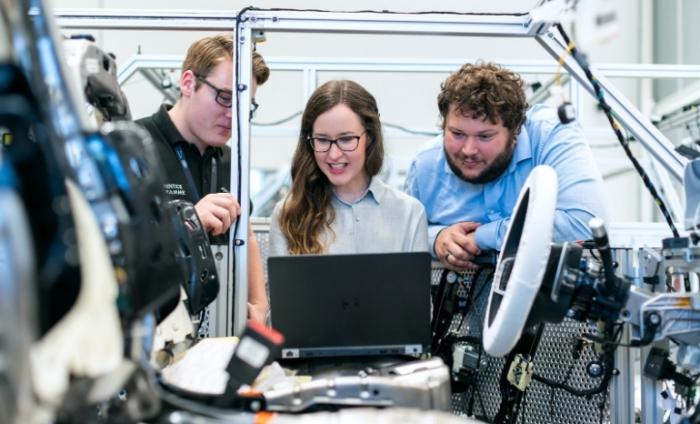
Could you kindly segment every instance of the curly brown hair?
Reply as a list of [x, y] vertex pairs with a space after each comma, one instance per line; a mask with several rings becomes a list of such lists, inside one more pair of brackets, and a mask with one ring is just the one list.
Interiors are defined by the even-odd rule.
[[454, 104], [457, 112], [477, 118], [482, 117], [489, 120], [493, 125], [500, 121], [514, 136], [518, 134], [525, 119], [525, 114], [529, 106], [524, 91], [524, 82], [519, 75], [494, 63], [488, 62], [479, 62], [475, 64], [467, 63], [447, 78], [441, 85], [441, 90], [438, 96], [438, 106], [442, 119], [442, 128], [444, 129], [447, 115], [450, 110], [450, 106]]
[[270, 70], [261, 54], [256, 51], [254, 51], [252, 55], [253, 61], [253, 74], [255, 79], [258, 86], [263, 85], [268, 79], [270, 74]]
[[288, 243], [289, 253], [296, 254], [322, 253], [326, 248], [321, 241], [321, 235], [330, 227], [336, 216], [331, 206], [332, 186], [315, 161], [314, 153], [308, 140], [313, 131], [313, 126], [318, 116], [328, 111], [338, 104], [345, 104], [360, 118], [367, 135], [366, 157], [364, 165], [364, 170], [370, 178], [378, 174], [383, 164], [384, 152], [381, 124], [375, 98], [358, 83], [347, 80], [332, 80], [318, 87], [310, 97], [303, 113], [300, 132], [291, 167], [292, 186], [289, 194], [285, 200], [279, 219], [280, 228]]

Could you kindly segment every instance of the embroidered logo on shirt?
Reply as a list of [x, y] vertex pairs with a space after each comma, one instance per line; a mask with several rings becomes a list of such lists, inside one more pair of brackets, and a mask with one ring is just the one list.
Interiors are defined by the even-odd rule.
[[166, 183], [165, 185], [164, 183], [164, 188], [165, 192], [169, 195], [181, 196], [185, 196], [186, 192], [181, 184], [170, 183]]

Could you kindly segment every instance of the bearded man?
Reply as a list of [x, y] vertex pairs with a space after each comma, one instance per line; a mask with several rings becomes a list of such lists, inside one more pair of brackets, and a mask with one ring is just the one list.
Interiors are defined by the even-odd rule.
[[500, 249], [519, 193], [532, 169], [539, 165], [548, 165], [556, 171], [558, 178], [558, 194], [554, 227], [554, 243], [592, 238], [587, 223], [593, 217], [605, 218], [601, 175], [596, 166], [590, 149], [584, 140], [581, 127], [577, 123], [561, 124], [556, 109], [538, 105], [528, 108], [523, 81], [519, 75], [493, 63], [467, 63], [446, 79], [438, 96], [438, 106], [442, 119], [443, 134], [432, 140], [418, 152], [410, 167], [406, 182], [406, 191], [420, 201], [426, 209], [432, 253], [448, 270], [461, 271], [475, 267], [472, 259], [484, 249]]

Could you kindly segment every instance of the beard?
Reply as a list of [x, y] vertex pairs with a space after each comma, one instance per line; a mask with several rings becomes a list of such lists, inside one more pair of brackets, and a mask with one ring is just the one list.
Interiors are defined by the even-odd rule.
[[504, 171], [508, 168], [512, 158], [515, 146], [515, 139], [511, 137], [511, 140], [502, 152], [498, 154], [488, 166], [479, 174], [471, 177], [464, 174], [458, 165], [448, 153], [447, 151], [444, 152], [448, 164], [453, 173], [461, 179], [466, 182], [474, 184], [485, 184], [493, 181], [502, 175]]

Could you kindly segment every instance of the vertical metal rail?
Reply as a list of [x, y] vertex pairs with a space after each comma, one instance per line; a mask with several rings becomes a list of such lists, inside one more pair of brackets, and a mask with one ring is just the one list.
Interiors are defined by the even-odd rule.
[[250, 127], [249, 114], [251, 103], [252, 57], [253, 41], [249, 18], [244, 17], [236, 22], [234, 28], [234, 43], [238, 45], [234, 49], [234, 63], [238, 64], [233, 76], [236, 85], [234, 89], [237, 93], [237, 107], [232, 118], [231, 192], [237, 194], [241, 209], [236, 233], [230, 232], [229, 246], [234, 253], [228, 264], [233, 265], [233, 273], [227, 272], [227, 286], [231, 288], [229, 292], [233, 297], [233, 301], [229, 303], [228, 316], [232, 318], [232, 334], [239, 336], [244, 329], [247, 318], [248, 286], [248, 236], [250, 205], [249, 181], [250, 167]]
[[[619, 373], [612, 380], [610, 402], [610, 417], [612, 423], [631, 423], [635, 422], [634, 418], [635, 404], [634, 392], [635, 382], [635, 372], [631, 348], [626, 346], [630, 344], [631, 336], [629, 326], [625, 325], [620, 342], [623, 346], [618, 346], [615, 353], [615, 366]], [[620, 265], [620, 269], [623, 274], [630, 276], [638, 274], [637, 264], [635, 258], [635, 249], [626, 248], [614, 250], [614, 258]]]

